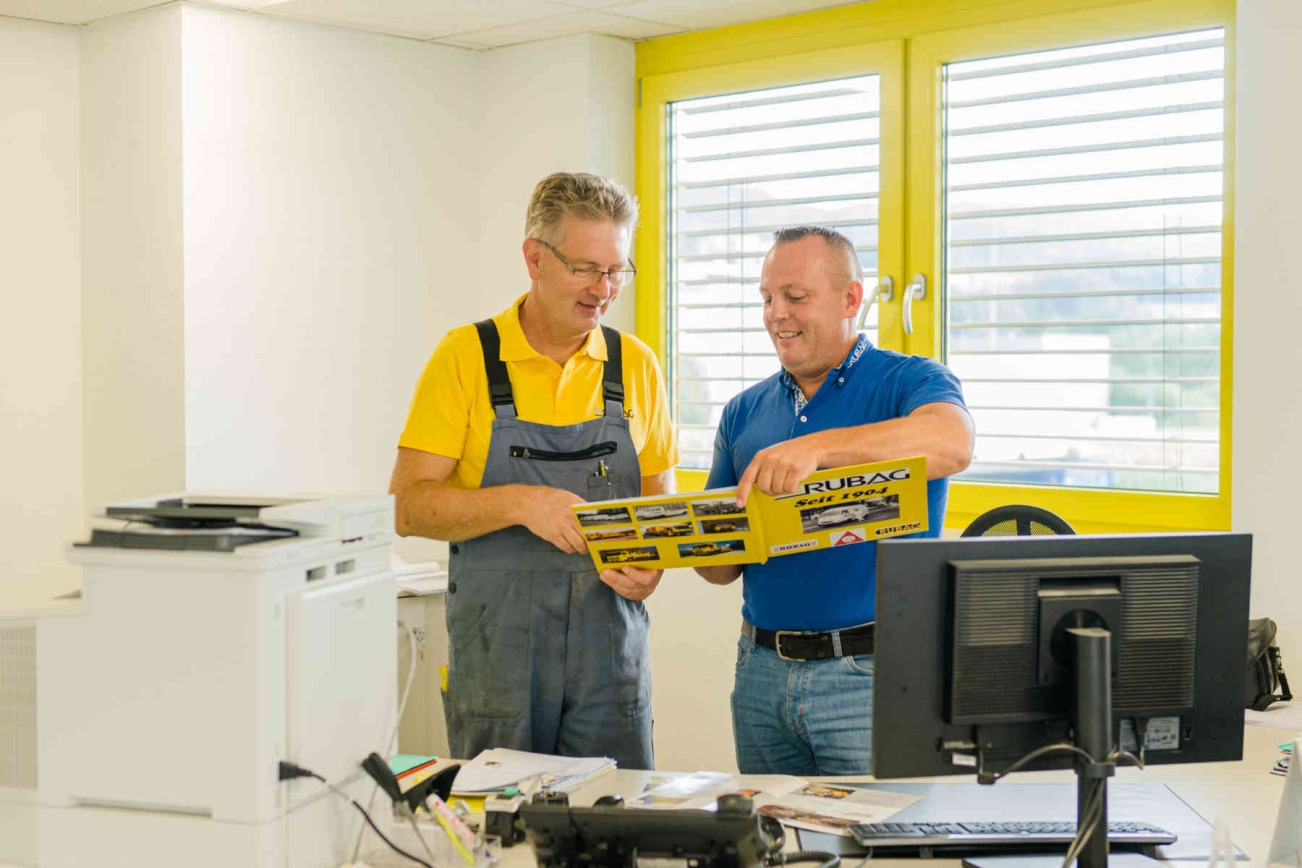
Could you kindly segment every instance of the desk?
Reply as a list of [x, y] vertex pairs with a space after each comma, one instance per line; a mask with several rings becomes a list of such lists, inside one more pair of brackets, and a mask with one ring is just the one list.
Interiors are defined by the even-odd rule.
[[[1145, 770], [1123, 767], [1111, 781], [1122, 784], [1165, 784], [1210, 823], [1218, 819], [1228, 823], [1235, 844], [1249, 855], [1249, 860], [1238, 863], [1243, 868], [1264, 868], [1285, 779], [1269, 773], [1279, 755], [1278, 744], [1289, 739], [1288, 731], [1258, 726], [1245, 727], [1244, 760], [1237, 762], [1150, 766]], [[602, 795], [616, 793], [628, 800], [640, 795], [652, 773], [618, 770], [583, 787], [570, 797], [573, 804], [586, 806]], [[1017, 773], [1006, 780], [1011, 782], [1075, 784], [1075, 773], [1068, 771]], [[891, 868], [953, 868], [960, 860], [876, 859], [868, 864]], [[505, 849], [501, 868], [532, 868], [534, 863], [528, 846]], [[956, 776], [938, 779], [908, 779], [899, 782], [942, 782], [978, 787], [973, 777]], [[874, 780], [867, 777], [818, 779], [845, 782]], [[1180, 866], [1201, 865], [1192, 861], [1172, 862]], [[896, 781], [882, 781], [886, 786]]]
[[[1235, 843], [1251, 857], [1240, 865], [1244, 868], [1264, 868], [1285, 778], [1269, 774], [1278, 753], [1277, 745], [1289, 738], [1286, 730], [1248, 725], [1245, 736], [1244, 759], [1238, 762], [1189, 765], [1152, 766], [1146, 771], [1123, 767], [1113, 780], [1119, 783], [1166, 783], [1182, 799], [1211, 822], [1219, 818], [1229, 823]], [[41, 809], [16, 795], [0, 792], [0, 868], [37, 865], [35, 840], [36, 814]], [[589, 805], [602, 795], [617, 793], [630, 800], [642, 792], [652, 772], [618, 770], [583, 787], [571, 797], [575, 805]], [[878, 859], [870, 863], [885, 868], [949, 868], [958, 864], [958, 860], [896, 860]], [[525, 845], [504, 850], [501, 868], [533, 868], [532, 851]], [[1013, 777], [1027, 783], [1075, 783], [1071, 771], [1031, 772]], [[976, 782], [969, 778], [955, 777], [942, 779], [948, 783]], [[869, 778], [838, 778], [843, 781], [873, 780]], [[1189, 861], [1175, 864], [1190, 866], [1197, 864]]]

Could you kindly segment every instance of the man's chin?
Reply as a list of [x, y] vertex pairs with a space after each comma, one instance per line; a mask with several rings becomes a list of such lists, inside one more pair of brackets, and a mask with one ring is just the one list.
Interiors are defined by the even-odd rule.
[[600, 325], [602, 314], [600, 310], [590, 311], [580, 307], [576, 311], [575, 322], [587, 331]]
[[794, 366], [799, 366], [802, 359], [801, 355], [790, 348], [784, 350], [775, 348], [777, 352], [778, 359], [783, 368], [790, 370]]

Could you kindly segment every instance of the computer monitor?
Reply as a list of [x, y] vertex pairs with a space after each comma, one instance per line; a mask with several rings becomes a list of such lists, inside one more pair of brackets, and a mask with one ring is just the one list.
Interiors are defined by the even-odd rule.
[[979, 782], [993, 783], [1002, 771], [1074, 767], [1078, 775], [1077, 836], [1067, 854], [1084, 868], [1105, 868], [1108, 850], [1107, 780], [1127, 749], [1145, 763], [1207, 762], [1242, 759], [1245, 662], [1251, 559], [1250, 534], [1210, 533], [1177, 535], [1063, 536], [884, 541], [878, 548], [876, 646], [872, 741], [874, 776], [881, 778], [977, 773]]
[[[873, 775], [884, 778], [974, 773], [977, 759], [987, 771], [1000, 771], [1038, 747], [1074, 739], [1076, 692], [1069, 627], [1103, 627], [1110, 632], [1111, 741], [1155, 764], [1236, 760], [1242, 757], [1244, 715], [1243, 700], [1252, 536], [1232, 533], [1177, 534], [1019, 537], [884, 541], [878, 545], [877, 612], [873, 726]], [[1054, 753], [1027, 764], [1026, 769], [1071, 768], [1073, 754]]]

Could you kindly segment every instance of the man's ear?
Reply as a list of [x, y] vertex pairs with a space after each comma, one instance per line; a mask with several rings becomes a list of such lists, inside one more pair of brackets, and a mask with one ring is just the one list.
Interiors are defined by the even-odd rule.
[[857, 281], [851, 281], [847, 286], [845, 292], [845, 316], [848, 318], [853, 318], [857, 319], [863, 299], [863, 286], [861, 282]]
[[532, 238], [526, 238], [522, 246], [522, 251], [531, 281], [540, 279], [540, 260], [545, 248], [540, 242]]

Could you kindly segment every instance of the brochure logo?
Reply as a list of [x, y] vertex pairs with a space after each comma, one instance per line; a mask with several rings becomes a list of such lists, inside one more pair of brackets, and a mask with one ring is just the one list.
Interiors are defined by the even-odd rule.
[[867, 541], [866, 532], [866, 528], [861, 527], [847, 529], [839, 533], [835, 533], [828, 536], [833, 547], [846, 545], [863, 542]]
[[882, 536], [889, 534], [894, 534], [918, 531], [922, 530], [920, 521], [894, 525], [875, 529], [875, 535]]
[[781, 500], [821, 493], [826, 494], [837, 491], [858, 488], [880, 484], [887, 484], [909, 480], [911, 476], [909, 468], [901, 467], [884, 472], [876, 472], [866, 475], [853, 475], [814, 482], [804, 483], [799, 492], [774, 497], [774, 500]]
[[779, 554], [807, 549], [816, 548], [820, 545], [817, 540], [802, 540], [789, 543], [771, 546], [770, 551], [771, 554]]

